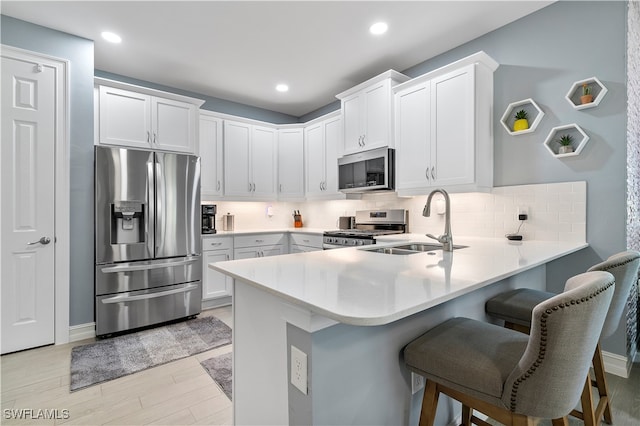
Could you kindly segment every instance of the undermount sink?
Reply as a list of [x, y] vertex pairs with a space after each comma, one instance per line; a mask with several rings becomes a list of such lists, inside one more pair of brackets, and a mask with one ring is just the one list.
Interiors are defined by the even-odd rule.
[[[443, 249], [441, 244], [425, 243], [413, 243], [411, 244], [402, 244], [388, 247], [364, 248], [361, 250], [384, 254], [401, 255], [409, 255], [424, 252], [429, 252]], [[453, 245], [454, 250], [467, 247], [462, 245]]]

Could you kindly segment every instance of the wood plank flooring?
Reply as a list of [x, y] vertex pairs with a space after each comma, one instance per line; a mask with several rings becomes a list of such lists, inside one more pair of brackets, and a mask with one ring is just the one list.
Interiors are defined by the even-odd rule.
[[[0, 424], [5, 425], [168, 425], [232, 425], [232, 406], [230, 401], [201, 366], [200, 361], [232, 351], [232, 344], [71, 393], [69, 391], [69, 368], [71, 347], [92, 342], [88, 340], [65, 345], [51, 346], [5, 355], [0, 358], [1, 382], [1, 412]], [[614, 413], [614, 426], [640, 426], [640, 363], [635, 363], [629, 379], [607, 375]], [[58, 420], [8, 418], [5, 410], [31, 408], [34, 416], [38, 414], [35, 410], [42, 409], [58, 410]], [[204, 311], [201, 316], [214, 315], [232, 327], [231, 306]], [[571, 425], [583, 425], [576, 419], [571, 419]], [[68, 416], [61, 410], [68, 410]]]
[[[41, 424], [46, 425], [164, 425], [232, 425], [232, 403], [199, 363], [204, 360], [231, 351], [232, 345], [225, 346], [71, 393], [69, 389], [70, 373], [69, 375], [71, 347], [92, 342], [92, 339], [65, 345], [49, 346], [2, 356], [0, 360], [1, 378], [1, 425]], [[200, 316], [214, 315], [232, 327], [231, 306], [204, 311]], [[14, 418], [6, 410], [26, 409], [34, 410], [22, 419]], [[57, 419], [45, 420], [39, 410], [58, 410], [52, 412]]]

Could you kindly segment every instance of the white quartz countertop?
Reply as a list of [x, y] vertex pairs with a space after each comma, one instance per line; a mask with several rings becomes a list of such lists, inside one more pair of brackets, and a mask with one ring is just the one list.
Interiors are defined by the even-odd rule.
[[[347, 248], [260, 258], [211, 263], [209, 267], [278, 296], [285, 300], [342, 323], [369, 326], [387, 324], [445, 302], [498, 281], [584, 248], [589, 245], [578, 242], [530, 241], [513, 242], [503, 239], [454, 237], [455, 244], [469, 246], [452, 252], [439, 250], [408, 255], [394, 255], [377, 253], [357, 248]], [[379, 239], [377, 244], [368, 248], [395, 245], [399, 239], [414, 242], [433, 242], [419, 233], [388, 237], [389, 243]]]

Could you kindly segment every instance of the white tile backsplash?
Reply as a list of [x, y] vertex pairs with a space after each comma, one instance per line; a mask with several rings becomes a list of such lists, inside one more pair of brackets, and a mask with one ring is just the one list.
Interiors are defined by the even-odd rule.
[[[518, 207], [525, 207], [529, 216], [519, 231], [526, 240], [586, 241], [586, 181], [497, 187], [490, 193], [476, 193], [450, 194], [452, 227], [454, 236], [502, 237], [509, 233], [515, 233], [520, 223], [517, 219]], [[403, 208], [409, 210], [409, 232], [441, 234], [444, 228], [444, 215], [433, 214], [428, 218], [421, 215], [428, 196], [420, 196], [409, 198], [399, 198], [393, 193], [365, 194], [361, 200], [343, 200], [296, 202], [211, 202], [218, 205], [218, 224], [221, 230], [221, 216], [228, 212], [235, 215], [235, 229], [273, 229], [293, 227], [292, 210], [300, 210], [305, 228], [337, 229], [338, 216], [354, 215], [356, 210], [384, 208]], [[273, 216], [267, 217], [267, 209], [272, 206]]]

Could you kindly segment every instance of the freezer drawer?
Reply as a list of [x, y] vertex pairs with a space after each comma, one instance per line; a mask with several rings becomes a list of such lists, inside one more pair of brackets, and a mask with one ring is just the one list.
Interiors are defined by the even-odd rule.
[[156, 324], [197, 314], [201, 312], [202, 294], [202, 286], [201, 281], [162, 287], [149, 290], [135, 291], [96, 297], [96, 335], [99, 336]]
[[201, 256], [191, 256], [179, 258], [164, 259], [103, 265], [97, 265], [95, 271], [96, 296], [122, 292], [149, 289], [156, 287], [195, 281], [200, 281], [202, 277], [202, 261]]

